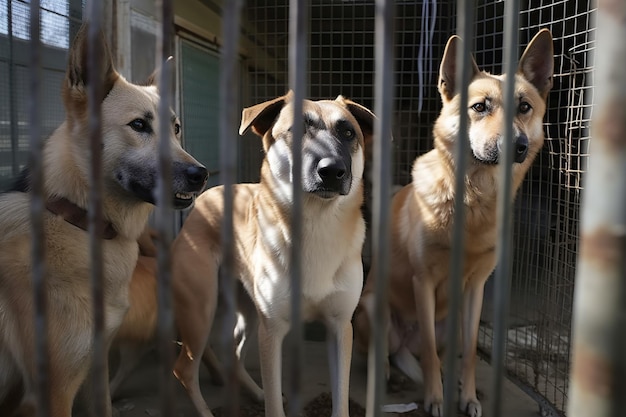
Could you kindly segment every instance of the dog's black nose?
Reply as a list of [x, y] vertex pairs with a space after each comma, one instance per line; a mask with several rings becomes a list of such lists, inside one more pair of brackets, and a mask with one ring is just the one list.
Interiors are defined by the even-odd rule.
[[514, 161], [517, 163], [523, 163], [526, 158], [528, 153], [528, 149], [529, 143], [527, 136], [524, 134], [520, 134], [516, 139], [514, 149], [515, 154], [514, 155]]
[[191, 165], [187, 167], [185, 174], [188, 182], [191, 186], [203, 186], [206, 181], [207, 181], [208, 177], [208, 173], [207, 169], [203, 166], [199, 165]]
[[319, 161], [317, 168], [318, 173], [320, 177], [324, 183], [328, 182], [332, 183], [334, 181], [342, 179], [346, 174], [346, 167], [343, 161], [330, 158], [324, 158]]

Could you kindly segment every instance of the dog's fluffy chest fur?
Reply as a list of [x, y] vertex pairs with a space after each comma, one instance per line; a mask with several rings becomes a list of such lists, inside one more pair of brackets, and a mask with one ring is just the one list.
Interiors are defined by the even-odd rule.
[[[411, 185], [413, 194], [412, 203], [417, 206], [421, 221], [426, 225], [421, 232], [424, 242], [440, 249], [451, 249], [454, 217], [455, 197], [453, 167], [444, 164], [438, 150], [433, 150], [417, 159], [413, 168], [413, 181]], [[494, 174], [497, 167], [477, 168], [469, 167], [465, 179], [464, 204], [465, 229], [466, 239], [471, 238], [473, 244], [465, 248], [466, 256], [479, 254], [488, 251], [493, 248], [496, 238], [496, 202], [498, 185]], [[430, 181], [421, 180], [430, 175]]]
[[[301, 279], [303, 315], [303, 320], [312, 320], [322, 315], [342, 313], [357, 302], [362, 283], [362, 268], [360, 264], [360, 249], [364, 239], [365, 226], [361, 217], [351, 218], [346, 214], [351, 213], [342, 202], [317, 202], [306, 204], [302, 216], [302, 240], [298, 244], [301, 249], [302, 274]], [[257, 306], [261, 312], [267, 316], [279, 316], [287, 320], [290, 314], [291, 293], [290, 270], [290, 248], [292, 243], [288, 225], [281, 225], [265, 217], [264, 212], [258, 211], [263, 224], [271, 226], [258, 229], [258, 235], [251, 252], [255, 267], [253, 273], [253, 290], [256, 294]], [[349, 240], [338, 239], [338, 236], [350, 236]], [[343, 233], [347, 229], [351, 233]]]
[[[62, 341], [65, 350], [71, 353], [78, 364], [90, 349], [92, 329], [92, 284], [90, 278], [90, 259], [85, 254], [85, 249], [88, 245], [88, 233], [70, 224], [58, 216], [46, 214], [44, 228], [47, 238], [45, 246], [46, 260], [46, 286], [48, 301], [48, 311], [61, 310], [65, 316], [72, 320], [49, 323], [51, 335], [66, 334]], [[11, 294], [15, 299], [11, 302], [4, 300], [0, 304], [16, 307], [5, 315], [6, 321], [0, 320], [0, 325], [7, 334], [12, 336], [1, 343], [14, 343], [10, 340], [29, 337], [21, 334], [22, 328], [15, 326], [22, 320], [32, 320], [33, 310], [29, 300], [33, 293], [30, 280], [15, 279], [20, 276], [30, 276], [32, 265], [29, 234], [30, 227], [27, 217], [29, 202], [28, 193], [14, 193], [5, 195], [10, 198], [0, 199], [0, 207], [8, 209], [10, 218], [17, 219], [16, 213], [21, 213], [21, 228], [15, 228], [0, 239], [0, 247], [7, 257], [0, 257], [5, 272], [13, 271], [11, 276], [0, 276], [0, 286], [2, 294]], [[118, 237], [115, 241], [103, 241], [103, 270], [105, 306], [105, 338], [110, 338], [121, 322], [128, 307], [128, 281], [135, 263], [137, 250], [135, 242]]]

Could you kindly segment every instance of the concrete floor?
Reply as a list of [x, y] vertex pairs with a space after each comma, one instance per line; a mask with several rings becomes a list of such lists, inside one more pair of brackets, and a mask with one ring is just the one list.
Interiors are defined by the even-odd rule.
[[[128, 378], [120, 389], [118, 397], [114, 403], [120, 417], [155, 417], [160, 416], [159, 374], [156, 359], [156, 355], [153, 351], [143, 358], [137, 370]], [[305, 404], [322, 392], [330, 392], [325, 342], [306, 341], [304, 347], [305, 367], [303, 373], [303, 403]], [[539, 415], [537, 404], [509, 381], [505, 381], [503, 389], [503, 405], [502, 416], [513, 417], [531, 417]], [[398, 373], [394, 372], [385, 403], [392, 404], [417, 402], [421, 408], [422, 387], [407, 381]], [[356, 353], [353, 357], [351, 376], [351, 399], [365, 407], [367, 372], [366, 366], [367, 358]], [[492, 370], [486, 362], [479, 360], [477, 370], [477, 386], [480, 393], [484, 416], [489, 417], [490, 393]], [[205, 399], [212, 409], [220, 406], [224, 388], [212, 384], [208, 373], [204, 367], [201, 373], [201, 385]], [[176, 416], [197, 416], [196, 412], [181, 385], [175, 382], [176, 390], [175, 402]], [[251, 348], [247, 368], [254, 379], [260, 381], [258, 361]], [[250, 401], [245, 396], [241, 396], [242, 405]], [[402, 414], [389, 413], [388, 416], [402, 416]], [[288, 375], [285, 362], [283, 375]]]

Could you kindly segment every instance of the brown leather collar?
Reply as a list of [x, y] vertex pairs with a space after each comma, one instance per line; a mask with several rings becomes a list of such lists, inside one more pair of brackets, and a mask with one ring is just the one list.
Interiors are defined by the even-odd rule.
[[[88, 231], [88, 220], [87, 211], [68, 200], [65, 198], [61, 197], [51, 199], [46, 202], [46, 209], [52, 213], [62, 217], [67, 222], [83, 230]], [[99, 235], [104, 239], [109, 240], [116, 237], [117, 233], [110, 222], [102, 220], [99, 226]]]

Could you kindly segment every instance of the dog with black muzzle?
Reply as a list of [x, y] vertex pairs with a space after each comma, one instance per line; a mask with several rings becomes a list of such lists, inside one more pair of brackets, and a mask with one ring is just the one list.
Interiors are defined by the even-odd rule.
[[[235, 273], [253, 304], [251, 309], [242, 304], [235, 335], [240, 342], [238, 353], [243, 354], [248, 337], [258, 327], [263, 392], [239, 364], [239, 375], [243, 385], [259, 399], [265, 397], [266, 416], [284, 416], [281, 381], [281, 360], [282, 342], [291, 325], [290, 253], [292, 244], [299, 245], [302, 252], [302, 316], [305, 321], [322, 320], [327, 326], [334, 417], [348, 416], [348, 393], [352, 343], [351, 319], [362, 289], [363, 272], [361, 255], [365, 226], [361, 212], [363, 199], [364, 141], [372, 132], [374, 116], [368, 109], [340, 96], [333, 100], [303, 101], [304, 131], [301, 148], [303, 165], [302, 239], [293, 243], [291, 233], [292, 199], [292, 132], [293, 116], [292, 95], [288, 95], [244, 109], [240, 129], [242, 135], [250, 129], [262, 138], [266, 156], [262, 165], [260, 183], [234, 185]], [[205, 417], [212, 415], [201, 395], [198, 384], [199, 359], [208, 351], [206, 346], [217, 302], [218, 270], [222, 260], [221, 227], [223, 216], [223, 187], [215, 187], [201, 194], [173, 245], [173, 278], [190, 284], [175, 291], [176, 319], [183, 346], [175, 366], [175, 373], [190, 395], [199, 412]]]

